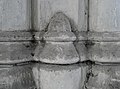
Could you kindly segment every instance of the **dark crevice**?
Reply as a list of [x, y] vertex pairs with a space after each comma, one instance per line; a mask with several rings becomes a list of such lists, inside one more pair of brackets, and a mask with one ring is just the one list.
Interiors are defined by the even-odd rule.
[[28, 61], [16, 63], [0, 63], [0, 67], [5, 66], [3, 67], [7, 66], [5, 67], [10, 66], [10, 67], [15, 66], [20, 66], [34, 64], [41, 64], [54, 65], [64, 66], [73, 65], [78, 65], [83, 66], [81, 65], [85, 66], [84, 65], [91, 67], [90, 66], [96, 65], [100, 65], [107, 66], [105, 65], [109, 66], [113, 65], [111, 66], [120, 66], [120, 62], [97, 62], [88, 60], [81, 62], [79, 62], [71, 64], [56, 64], [52, 63], [54, 64], [50, 63], [45, 63], [38, 61], [31, 60], [33, 61]]
[[76, 64], [81, 65], [92, 65], [96, 63], [88, 60], [83, 62], [81, 62], [70, 64], [55, 64], [49, 63], [45, 63], [38, 61], [33, 61], [35, 60], [32, 61], [28, 61], [16, 63], [0, 63], [0, 66], [19, 66], [33, 64], [38, 64], [36, 63], [41, 64], [54, 65], [68, 66], [69, 65], [78, 65]]
[[87, 7], [88, 5], [87, 10], [87, 14], [88, 12], [87, 17], [87, 32], [91, 31], [89, 29], [89, 12], [90, 10], [89, 9], [90, 5], [89, 7], [90, 3], [89, 5], [90, 1], [88, 0]]
[[92, 65], [88, 67], [86, 75], [86, 80], [85, 78], [83, 89], [90, 89], [87, 87], [87, 83], [88, 84], [91, 77], [94, 77], [94, 75], [92, 71]]
[[84, 62], [86, 61], [82, 62], [81, 62], [70, 64], [56, 64], [52, 63], [54, 64], [50, 63], [45, 63], [38, 61], [33, 61], [35, 60], [31, 61], [28, 61], [16, 63], [0, 63], [0, 66], [20, 66], [32, 64], [41, 64], [54, 65], [59, 65], [63, 66], [74, 65], [78, 65], [76, 64], [81, 65], [91, 65], [92, 63], [93, 62], [89, 61]]

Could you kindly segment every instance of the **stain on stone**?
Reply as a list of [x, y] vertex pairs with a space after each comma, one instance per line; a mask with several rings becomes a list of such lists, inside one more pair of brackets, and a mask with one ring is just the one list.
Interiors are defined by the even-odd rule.
[[90, 48], [96, 44], [94, 42], [90, 40], [86, 40], [85, 42], [85, 46], [89, 51], [89, 47]]
[[31, 53], [32, 56], [34, 56], [34, 53]]

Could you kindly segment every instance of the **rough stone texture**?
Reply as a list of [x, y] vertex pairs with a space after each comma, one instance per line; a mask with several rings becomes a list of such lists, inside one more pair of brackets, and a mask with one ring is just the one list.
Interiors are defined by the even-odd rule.
[[120, 27], [120, 17], [119, 19], [120, 13], [120, 4], [119, 6], [120, 0], [90, 0], [90, 5], [89, 3], [90, 7], [89, 9], [90, 21], [89, 19], [90, 27], [90, 31], [95, 31], [99, 32], [108, 31], [108, 32], [113, 31], [111, 32], [115, 31], [119, 31]]
[[120, 0], [90, 0], [89, 5], [89, 24], [88, 41], [89, 39], [92, 43], [88, 48], [89, 53], [88, 55], [89, 59], [93, 61], [104, 62], [120, 62], [119, 52], [120, 38], [119, 40], [120, 36], [119, 30], [120, 28], [120, 17], [119, 19], [120, 13], [120, 5], [119, 7]]
[[36, 53], [37, 54], [39, 55], [35, 55], [34, 58], [35, 60], [47, 63], [62, 64], [68, 64], [75, 63], [79, 61], [79, 55], [78, 55], [76, 50], [73, 44], [73, 41], [75, 41], [76, 37], [72, 32], [71, 30], [71, 26], [68, 19], [66, 15], [61, 12], [59, 12], [55, 14], [51, 20], [49, 25], [48, 26], [48, 30], [43, 37], [46, 42], [46, 43], [42, 52], [38, 53], [40, 54]]
[[81, 42], [89, 40], [88, 39], [88, 33], [85, 31], [80, 31], [82, 32], [75, 31], [77, 32], [74, 32], [77, 38], [77, 41]]
[[91, 46], [88, 51], [89, 51], [89, 58], [94, 61], [103, 62], [120, 62], [120, 42], [97, 42]]
[[91, 73], [88, 75], [90, 75], [86, 85], [86, 88], [84, 89], [120, 89], [120, 66], [110, 65], [112, 66], [108, 65], [110, 66], [106, 66], [100, 65], [102, 66], [98, 65], [94, 65], [96, 66], [92, 66]]
[[89, 67], [83, 64], [64, 65], [59, 65], [43, 64], [39, 63], [33, 64], [32, 63], [28, 64], [15, 66], [7, 67], [7, 65], [0, 65], [0, 89], [83, 89], [85, 82], [86, 78], [86, 74]]
[[[0, 0], [0, 45], [0, 89], [120, 89], [120, 73], [119, 69], [120, 57], [120, 35], [119, 31], [120, 27], [120, 10], [119, 12], [120, 6], [120, 0], [89, 0], [89, 9], [88, 7], [88, 0], [27, 0]], [[33, 61], [33, 56], [36, 61], [40, 61], [39, 63], [34, 65], [30, 64], [25, 66], [22, 64], [32, 63], [30, 62], [36, 63]], [[94, 63], [105, 64], [110, 64], [108, 65], [93, 65]], [[35, 41], [39, 41], [38, 47]], [[87, 29], [87, 23], [90, 26]], [[32, 19], [31, 16], [31, 8], [32, 10]], [[76, 62], [81, 62], [80, 65]], [[37, 30], [39, 32], [33, 32]], [[94, 60], [96, 62], [90, 62]], [[8, 66], [14, 66], [9, 68]], [[82, 64], [87, 64], [85, 66]], [[89, 22], [86, 20], [89, 19]], [[32, 26], [32, 30], [30, 30]], [[42, 32], [42, 30], [46, 30]]]
[[[75, 65], [67, 65], [65, 66], [61, 65], [57, 65], [43, 64], [40, 64], [36, 65], [33, 69], [34, 77], [36, 82], [37, 88], [38, 89], [82, 89], [84, 79], [84, 75], [86, 73], [86, 68], [85, 66], [81, 66], [77, 64]], [[81, 73], [85, 73], [83, 74]]]
[[[34, 32], [26, 31], [28, 32], [24, 31], [1, 31], [0, 34], [0, 42], [24, 42], [37, 41], [41, 41], [42, 40], [42, 36], [45, 34], [42, 32]], [[38, 33], [39, 35], [40, 36], [37, 35]]]
[[86, 30], [87, 26], [87, 0], [73, 0], [75, 1], [71, 0], [33, 0], [32, 2], [33, 4], [32, 3], [33, 8], [32, 6], [33, 16], [32, 14], [33, 18], [33, 28], [34, 26], [35, 30], [40, 31], [45, 29], [49, 22], [52, 16], [57, 12], [62, 12], [66, 14], [70, 19], [71, 20], [71, 24], [74, 26], [73, 29], [76, 30], [76, 28], [80, 30], [78, 31], [86, 31], [87, 29]]
[[72, 45], [71, 44], [71, 43], [66, 42], [62, 43], [61, 41], [61, 43], [57, 42], [52, 42], [50, 43], [46, 43], [46, 44], [42, 52], [38, 55], [36, 56], [38, 57], [35, 57], [36, 62], [37, 61], [41, 61], [47, 63], [63, 64], [68, 64], [75, 63], [79, 61], [79, 58], [77, 52], [74, 50], [76, 50], [74, 46]]
[[36, 83], [35, 82], [32, 70], [32, 65], [30, 66], [31, 65], [27, 65], [25, 66], [18, 66], [7, 68], [0, 68], [0, 89], [38, 89], [36, 87]]
[[65, 14], [61, 12], [56, 12], [58, 13], [55, 13], [51, 19], [49, 24], [47, 28], [47, 31], [43, 37], [45, 38], [43, 39], [47, 41], [62, 42], [71, 42], [76, 40], [76, 37], [72, 31], [71, 27], [72, 27], [70, 23], [69, 19]]
[[30, 26], [31, 24], [30, 17], [31, 19], [30, 10], [31, 12], [30, 8], [31, 10], [30, 3], [32, 1], [28, 0], [0, 0], [0, 31], [13, 31], [18, 30], [16, 31], [21, 30], [29, 30], [31, 26]]
[[[120, 32], [116, 31], [118, 32], [114, 31], [116, 32], [88, 32], [88, 40], [90, 40], [94, 42], [97, 42], [95, 41], [100, 42], [120, 42]], [[85, 37], [83, 36], [82, 36], [83, 38]]]
[[0, 34], [0, 42], [5, 42], [18, 41], [29, 41], [33, 40], [33, 35], [29, 32], [23, 32], [15, 31], [17, 32], [9, 31], [1, 31]]
[[74, 44], [77, 51], [79, 55], [80, 61], [80, 62], [88, 60], [87, 55], [88, 53], [85, 42], [83, 41], [84, 42], [80, 41], [82, 42], [75, 42]]
[[30, 42], [0, 42], [0, 63], [9, 63], [7, 64], [12, 63], [17, 63], [22, 62], [29, 61], [33, 60], [34, 53], [35, 47], [36, 49], [36, 44], [34, 44]]

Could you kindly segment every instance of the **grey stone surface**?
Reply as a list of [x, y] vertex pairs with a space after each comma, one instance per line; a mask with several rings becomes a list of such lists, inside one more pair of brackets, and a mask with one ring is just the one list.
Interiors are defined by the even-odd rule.
[[72, 32], [71, 30], [71, 26], [69, 21], [66, 15], [61, 12], [59, 12], [55, 14], [51, 20], [49, 25], [48, 26], [48, 30], [43, 37], [46, 42], [44, 48], [40, 53], [35, 53], [39, 55], [35, 55], [34, 58], [37, 61], [39, 61], [47, 63], [62, 64], [70, 64], [75, 63], [79, 61], [79, 55], [78, 55], [76, 50], [73, 44], [73, 41], [75, 41], [76, 37]]
[[20, 64], [16, 66], [7, 67], [7, 65], [0, 65], [0, 89], [83, 89], [85, 82], [86, 78], [86, 74], [89, 67], [83, 64], [64, 65], [58, 65], [44, 64], [40, 63], [32, 64], [33, 63], [27, 64], [27, 63], [24, 65], [20, 65]]
[[22, 62], [29, 61], [33, 60], [34, 53], [35, 47], [36, 49], [36, 44], [34, 44], [30, 42], [0, 42], [0, 63], [9, 63], [7, 64], [12, 63], [17, 63]]
[[4, 68], [0, 68], [0, 89], [37, 89], [36, 86], [36, 85], [33, 74], [32, 69], [32, 65], [30, 66], [31, 65], [28, 65], [24, 66], [18, 66], [12, 67], [6, 68], [8, 67]]
[[62, 12], [66, 14], [71, 20], [71, 24], [75, 27], [73, 27], [75, 31], [76, 29], [76, 28], [80, 30], [78, 31], [86, 31], [87, 29], [87, 0], [73, 0], [75, 1], [71, 0], [33, 0], [32, 3], [33, 9], [32, 7], [33, 15], [33, 28], [34, 26], [35, 30], [40, 31], [45, 29], [49, 22], [52, 16], [57, 12]]
[[102, 66], [98, 65], [94, 65], [96, 66], [92, 66], [91, 74], [90, 72], [89, 75], [90, 75], [87, 82], [86, 87], [85, 89], [120, 89], [120, 66], [119, 65], [117, 66], [113, 65], [115, 66], [111, 65], [112, 66], [106, 66], [100, 65]]
[[93, 43], [94, 44], [90, 47], [89, 48], [88, 52], [90, 53], [87, 55], [89, 55], [89, 59], [93, 61], [104, 62], [120, 62], [120, 42], [95, 42], [95, 44]]
[[92, 40], [90, 41], [97, 42], [95, 41], [100, 42], [120, 42], [120, 32], [116, 31], [118, 32], [114, 31], [116, 32], [90, 32], [92, 31], [88, 32], [88, 40]]
[[17, 32], [9, 31], [1, 31], [0, 34], [0, 41], [3, 42], [4, 42], [17, 41], [15, 42], [20, 41], [29, 41], [33, 40], [33, 34], [32, 36], [31, 32], [23, 32], [15, 31]]
[[75, 42], [74, 44], [77, 51], [79, 55], [80, 61], [80, 62], [88, 60], [88, 51], [85, 45], [85, 42], [83, 41], [79, 42]]
[[[36, 82], [37, 88], [38, 89], [82, 89], [83, 83], [85, 79], [84, 78], [86, 72], [86, 68], [88, 67], [77, 65], [79, 64], [73, 65], [67, 65], [65, 66], [61, 65], [57, 65], [43, 64], [40, 64], [36, 65], [33, 69], [34, 77]], [[83, 73], [85, 74], [82, 74]]]
[[82, 42], [88, 40], [88, 33], [85, 31], [79, 31], [81, 32], [77, 31], [75, 32], [74, 32], [77, 38], [77, 41]]
[[89, 52], [88, 56], [90, 60], [94, 61], [103, 62], [119, 62], [120, 60], [119, 53], [120, 53], [119, 49], [120, 35], [119, 31], [120, 27], [120, 17], [119, 19], [120, 13], [120, 7], [119, 5], [120, 1], [118, 0], [90, 0], [89, 7], [89, 28], [90, 32], [88, 34], [88, 40], [90, 40], [93, 44], [89, 46], [88, 50]]
[[[42, 32], [37, 32], [23, 31], [1, 31], [0, 34], [0, 42], [19, 42], [23, 41], [24, 42], [29, 41], [27, 42], [34, 41], [41, 41], [42, 40], [42, 36], [45, 34]], [[40, 35], [37, 35], [38, 34]]]
[[61, 12], [56, 12], [58, 13], [55, 13], [51, 19], [49, 24], [47, 28], [47, 31], [43, 37], [45, 38], [43, 39], [47, 41], [60, 42], [71, 42], [76, 40], [76, 37], [74, 33], [73, 33], [71, 28], [72, 26], [70, 23], [69, 19], [65, 14]]
[[[0, 0], [0, 61], [0, 89], [120, 89], [120, 68], [119, 64], [120, 62], [120, 34], [119, 30], [120, 28], [120, 10], [119, 12], [120, 6], [120, 0], [88, 0], [70, 0]], [[33, 59], [39, 63], [34, 65], [31, 64], [27, 65], [27, 63], [32, 63], [26, 61], [31, 61], [34, 63]], [[105, 64], [110, 64], [108, 65], [93, 65], [94, 63]], [[87, 29], [87, 23], [90, 26]], [[32, 10], [32, 19], [31, 16], [31, 8]], [[34, 30], [30, 30], [32, 26]], [[81, 61], [81, 64], [76, 63]], [[39, 44], [35, 43], [37, 40]], [[87, 7], [89, 2], [89, 8]], [[90, 62], [94, 60], [96, 62]], [[86, 63], [88, 65], [82, 65]], [[8, 66], [14, 66], [9, 68]], [[87, 17], [89, 13], [89, 18]], [[89, 19], [89, 22], [86, 20]]]
[[90, 0], [90, 2], [89, 7], [90, 5], [89, 11], [90, 19], [89, 17], [90, 29], [89, 27], [90, 31], [104, 32], [105, 31], [111, 32], [110, 31], [114, 32], [115, 31], [119, 31], [120, 27], [120, 20], [119, 15], [120, 17], [120, 12], [119, 8], [120, 10], [120, 6], [119, 3], [120, 5], [120, 0]]
[[16, 31], [21, 30], [29, 30], [31, 26], [30, 27], [31, 23], [31, 9], [30, 2], [32, 1], [28, 0], [0, 0], [0, 31], [13, 31], [18, 30]]
[[79, 57], [75, 48], [72, 44], [71, 46], [71, 43], [66, 42], [62, 43], [64, 42], [59, 43], [61, 42], [53, 42], [49, 43], [46, 43], [46, 44], [43, 50], [40, 54], [35, 57], [36, 62], [37, 61], [41, 61], [47, 63], [62, 64], [68, 64], [75, 63], [79, 61]]

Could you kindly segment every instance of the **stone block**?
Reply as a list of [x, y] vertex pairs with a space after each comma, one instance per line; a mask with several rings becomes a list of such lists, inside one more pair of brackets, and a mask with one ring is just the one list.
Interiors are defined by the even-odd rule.
[[119, 3], [120, 5], [120, 0], [90, 0], [89, 7], [90, 5], [89, 11], [90, 19], [89, 17], [90, 29], [89, 27], [90, 31], [103, 32], [107, 31], [109, 32], [120, 31], [119, 28], [120, 30], [120, 17], [119, 19], [120, 13], [120, 7]]
[[33, 60], [34, 53], [35, 47], [36, 49], [36, 44], [34, 44], [30, 42], [0, 42], [0, 63], [17, 63], [22, 62], [29, 61]]
[[33, 0], [32, 3], [32, 7], [33, 5], [32, 9], [33, 15], [32, 14], [33, 18], [33, 25], [34, 29], [39, 31], [44, 30], [45, 30], [45, 29], [50, 21], [51, 17], [57, 12], [62, 12], [68, 16], [70, 20], [74, 30], [76, 30], [76, 28], [80, 30], [78, 31], [86, 31], [87, 29], [86, 30], [87, 26], [87, 0], [73, 0], [75, 1], [71, 0]]
[[109, 66], [105, 65], [107, 66], [100, 65], [96, 65], [92, 67], [91, 73], [88, 74], [90, 75], [87, 82], [86, 83], [86, 88], [84, 89], [120, 89], [120, 66], [118, 65], [114, 66], [116, 65], [107, 65]]
[[96, 42], [94, 43], [93, 44], [93, 45], [89, 47], [88, 54], [88, 58], [89, 56], [90, 60], [100, 62], [120, 62], [120, 42]]
[[0, 31], [8, 31], [23, 30], [29, 30], [31, 27], [31, 3], [30, 5], [31, 1], [32, 0], [0, 0]]
[[81, 66], [77, 64], [73, 65], [58, 65], [42, 64], [38, 64], [40, 65], [36, 65], [33, 69], [34, 77], [36, 82], [37, 88], [38, 89], [82, 89], [84, 83], [86, 72], [86, 68], [85, 66]]
[[36, 89], [36, 83], [35, 83], [33, 74], [32, 69], [32, 65], [27, 65], [25, 66], [20, 66], [8, 67], [2, 68], [4, 67], [0, 67], [0, 89]]

